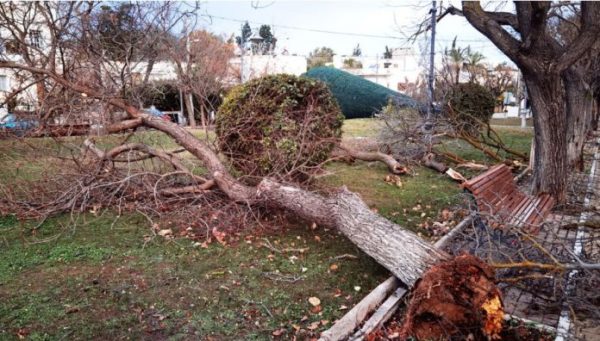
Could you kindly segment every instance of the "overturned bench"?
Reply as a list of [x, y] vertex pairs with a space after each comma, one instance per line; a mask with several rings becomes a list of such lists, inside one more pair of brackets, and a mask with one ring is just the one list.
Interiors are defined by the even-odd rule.
[[528, 196], [519, 190], [514, 180], [510, 168], [503, 164], [492, 167], [487, 171], [463, 183], [462, 187], [470, 192], [475, 199], [478, 213], [482, 216], [494, 217], [493, 221], [487, 220], [492, 227], [498, 227], [509, 225], [520, 227], [530, 232], [537, 233], [545, 218], [553, 207], [555, 202], [553, 198], [547, 194], [543, 194], [536, 196]]

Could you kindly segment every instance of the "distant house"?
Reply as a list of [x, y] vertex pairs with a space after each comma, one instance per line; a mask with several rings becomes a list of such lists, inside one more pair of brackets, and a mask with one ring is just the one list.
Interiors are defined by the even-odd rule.
[[[10, 15], [16, 17], [15, 22], [22, 23], [19, 28], [24, 35], [24, 39], [28, 44], [29, 48], [28, 50], [31, 60], [36, 60], [40, 50], [43, 54], [47, 49], [47, 44], [50, 40], [50, 32], [44, 24], [44, 20], [36, 17], [31, 17], [31, 13], [26, 10], [27, 6], [16, 3], [12, 3], [12, 11]], [[10, 94], [17, 89], [23, 86], [23, 79], [27, 78], [27, 74], [21, 71], [18, 72], [13, 69], [0, 68], [0, 103], [3, 103]], [[21, 62], [22, 58], [19, 50], [20, 46], [18, 41], [12, 39], [12, 32], [6, 27], [0, 26], [0, 58], [10, 61]], [[43, 92], [43, 88], [39, 82], [33, 86], [28, 87], [17, 96], [13, 98], [11, 110], [27, 111], [33, 111], [37, 105], [38, 92]], [[0, 113], [7, 111], [7, 106], [0, 107]]]
[[384, 58], [381, 56], [357, 56], [335, 55], [333, 59], [333, 66], [352, 74], [371, 81], [392, 90], [404, 93], [411, 85], [416, 83], [422, 70], [419, 65], [417, 56], [412, 48], [393, 48], [391, 58]]

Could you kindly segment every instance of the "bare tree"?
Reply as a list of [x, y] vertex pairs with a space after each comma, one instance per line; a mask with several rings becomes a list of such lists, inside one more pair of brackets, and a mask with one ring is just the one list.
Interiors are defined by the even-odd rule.
[[[190, 33], [187, 39], [182, 39], [172, 48], [168, 48], [171, 59], [175, 64], [181, 89], [187, 94], [192, 94], [200, 104], [200, 117], [202, 127], [206, 127], [208, 123], [207, 110], [216, 110], [213, 103], [223, 87], [223, 82], [229, 71], [229, 60], [233, 55], [233, 47], [222, 39], [206, 31], [195, 31]], [[186, 107], [188, 111], [191, 126], [195, 126], [195, 116], [192, 112], [193, 106], [190, 102], [190, 97], [186, 96]]]
[[[116, 145], [103, 148], [92, 139], [88, 139], [81, 145], [70, 143], [72, 152], [67, 169], [72, 170], [66, 178], [58, 174], [52, 191], [25, 194], [17, 193], [4, 186], [0, 189], [4, 194], [0, 209], [41, 217], [62, 212], [75, 212], [91, 209], [99, 205], [118, 205], [119, 209], [140, 209], [140, 205], [147, 204], [153, 213], [170, 205], [216, 196], [251, 207], [267, 207], [283, 209], [303, 219], [317, 224], [336, 228], [405, 283], [412, 285], [429, 266], [446, 257], [427, 242], [375, 213], [357, 195], [343, 188], [329, 196], [313, 193], [297, 187], [285, 185], [266, 178], [260, 180], [255, 187], [231, 175], [228, 165], [208, 143], [199, 139], [180, 126], [144, 112], [140, 108], [124, 99], [119, 87], [105, 85], [106, 78], [121, 86], [121, 76], [116, 77], [104, 67], [111, 59], [95, 47], [96, 42], [89, 25], [89, 19], [99, 5], [91, 3], [47, 3], [58, 8], [43, 9], [45, 14], [56, 13], [56, 19], [43, 22], [53, 36], [59, 36], [59, 32], [68, 32], [68, 39], [52, 41], [43, 52], [47, 60], [60, 62], [60, 68], [53, 63], [34, 64], [14, 58], [0, 60], [0, 67], [29, 73], [71, 92], [73, 98], [103, 105], [114, 111], [122, 111], [124, 118], [107, 126], [108, 132], [127, 132]], [[170, 3], [153, 4], [144, 15], [168, 33], [185, 14]], [[130, 142], [138, 134], [130, 130], [139, 127], [153, 128], [179, 145], [179, 150], [162, 151], [145, 144], [142, 139]], [[13, 38], [27, 50], [36, 48], [22, 35], [14, 34]], [[98, 77], [83, 77], [82, 70], [103, 71]], [[10, 16], [5, 16], [1, 25], [19, 26]], [[132, 65], [126, 58], [120, 71], [127, 74]], [[73, 58], [54, 58], [62, 50]], [[191, 155], [184, 159], [176, 155], [183, 149]], [[150, 168], [143, 164], [148, 160], [161, 164]], [[192, 170], [200, 167], [206, 171], [199, 175]]]

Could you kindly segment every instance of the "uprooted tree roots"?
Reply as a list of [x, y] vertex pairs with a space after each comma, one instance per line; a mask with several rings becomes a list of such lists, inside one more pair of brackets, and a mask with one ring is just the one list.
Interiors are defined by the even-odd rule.
[[468, 255], [462, 255], [448, 261], [443, 262], [429, 269], [417, 284], [412, 295], [401, 333], [403, 338], [414, 337], [419, 340], [462, 339], [469, 339], [481, 340], [497, 338], [502, 329], [503, 313], [500, 293], [494, 282], [494, 272], [492, 268], [474, 256]]

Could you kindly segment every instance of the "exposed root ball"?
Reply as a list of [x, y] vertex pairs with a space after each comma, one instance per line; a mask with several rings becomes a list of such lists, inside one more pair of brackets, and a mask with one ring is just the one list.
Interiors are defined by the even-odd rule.
[[503, 314], [500, 293], [494, 282], [494, 271], [486, 264], [474, 256], [468, 255], [462, 255], [449, 261], [444, 262], [431, 268], [423, 277], [414, 289], [406, 317], [402, 329], [403, 338], [414, 337], [420, 340], [442, 340], [474, 338], [476, 340], [484, 340], [490, 338], [497, 338], [502, 328]]

